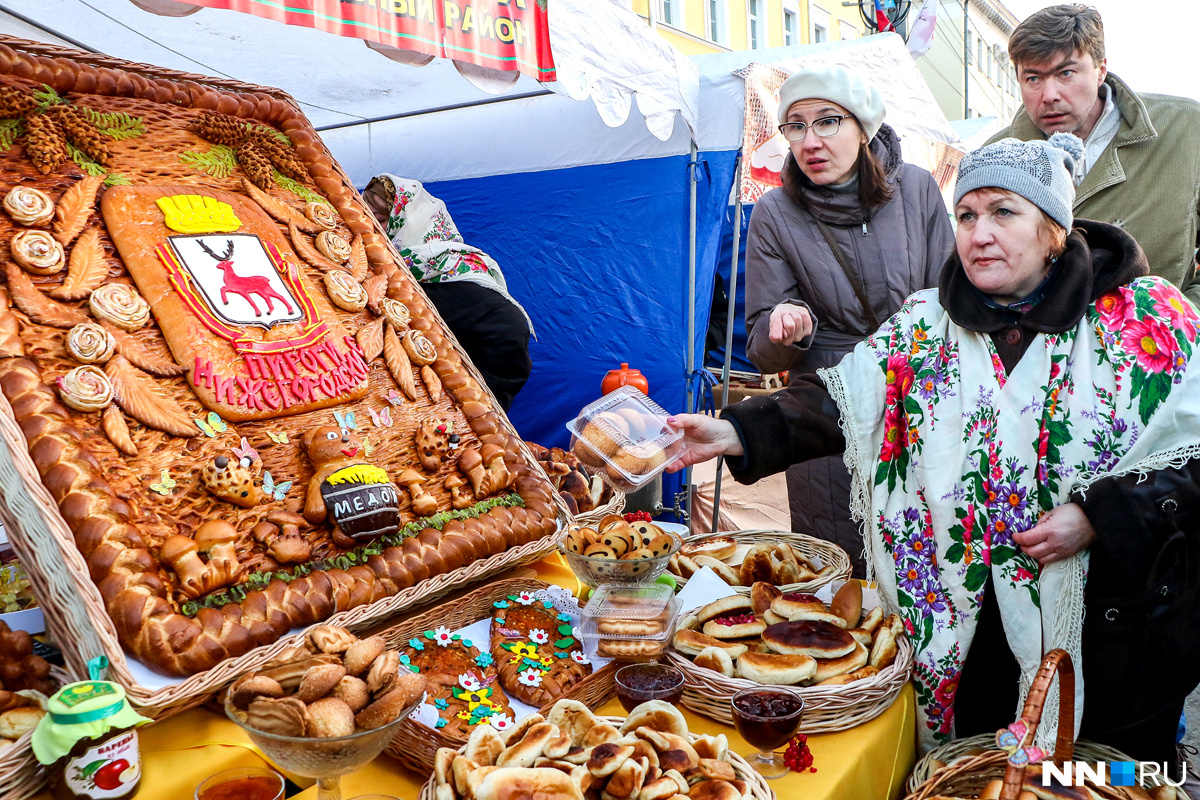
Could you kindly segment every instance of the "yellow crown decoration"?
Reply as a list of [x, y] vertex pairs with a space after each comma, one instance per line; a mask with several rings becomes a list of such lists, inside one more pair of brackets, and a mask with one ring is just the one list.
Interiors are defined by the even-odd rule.
[[210, 197], [198, 195], [175, 195], [159, 198], [156, 203], [165, 215], [165, 223], [170, 229], [183, 234], [228, 233], [236, 232], [242, 224], [229, 204]]

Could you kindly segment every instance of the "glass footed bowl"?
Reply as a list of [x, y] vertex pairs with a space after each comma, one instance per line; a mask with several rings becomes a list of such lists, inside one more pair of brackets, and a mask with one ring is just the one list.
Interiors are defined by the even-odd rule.
[[605, 558], [574, 553], [566, 547], [565, 540], [558, 545], [558, 549], [576, 576], [583, 582], [594, 588], [604, 583], [614, 583], [628, 585], [640, 585], [653, 583], [665, 572], [671, 557], [678, 553], [682, 546], [682, 538], [672, 531], [666, 531], [673, 541], [673, 546], [668, 552], [659, 557], [631, 560]]
[[420, 702], [420, 698], [400, 713], [395, 721], [379, 728], [357, 732], [349, 736], [327, 738], [282, 736], [258, 730], [246, 724], [242, 712], [235, 708], [227, 696], [224, 708], [228, 717], [245, 730], [252, 742], [275, 764], [285, 773], [317, 779], [319, 800], [340, 800], [339, 777], [356, 771], [372, 761], [388, 746], [402, 723]]

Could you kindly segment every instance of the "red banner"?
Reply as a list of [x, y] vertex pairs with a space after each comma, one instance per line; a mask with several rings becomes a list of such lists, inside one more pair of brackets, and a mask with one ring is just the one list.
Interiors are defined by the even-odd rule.
[[296, 26], [309, 27], [345, 37], [362, 39], [393, 47], [466, 62], [498, 70], [517, 71], [543, 82], [555, 81], [555, 68], [550, 46], [545, 0], [181, 0], [192, 5], [238, 11]]

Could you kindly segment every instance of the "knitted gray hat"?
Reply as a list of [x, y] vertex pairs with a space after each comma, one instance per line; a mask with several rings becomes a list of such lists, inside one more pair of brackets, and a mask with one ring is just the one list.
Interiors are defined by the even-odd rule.
[[808, 99], [821, 99], [831, 101], [843, 107], [855, 117], [869, 140], [873, 139], [882, 125], [885, 115], [885, 107], [879, 91], [857, 75], [837, 66], [830, 66], [818, 69], [803, 69], [788, 78], [780, 89], [780, 102], [778, 110], [778, 124], [786, 124], [790, 107], [798, 101]]
[[1075, 165], [1084, 155], [1084, 146], [1081, 140], [1072, 134], [1059, 132], [1054, 134], [1047, 140], [1022, 141], [1014, 138], [1007, 138], [969, 153], [960, 161], [954, 196], [954, 206], [969, 192], [982, 188], [996, 188], [1009, 190], [1028, 200], [1070, 232], [1073, 224], [1073, 205], [1076, 192], [1073, 180]]

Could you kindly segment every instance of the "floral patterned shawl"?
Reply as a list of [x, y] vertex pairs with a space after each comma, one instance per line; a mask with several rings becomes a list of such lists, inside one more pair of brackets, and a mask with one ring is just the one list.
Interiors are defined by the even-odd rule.
[[[392, 208], [384, 228], [400, 254], [406, 258], [413, 276], [421, 283], [473, 282], [499, 292], [520, 309], [520, 304], [509, 294], [504, 276], [497, 262], [481, 250], [466, 244], [441, 200], [435, 197], [418, 181], [385, 173], [373, 179], [372, 183], [380, 181], [391, 190]], [[523, 309], [532, 334], [532, 325]]]
[[[837, 365], [819, 372], [841, 412], [847, 446], [845, 458], [853, 477], [852, 511], [864, 524], [867, 559], [887, 603], [901, 616], [918, 652], [914, 669], [922, 746], [926, 749], [953, 737], [955, 692], [990, 574], [1008, 642], [1022, 670], [1021, 703], [1045, 651], [1064, 647], [1076, 662], [1076, 727], [1084, 705], [1080, 647], [1087, 551], [1042, 569], [1011, 540], [1014, 532], [1031, 528], [1042, 515], [1101, 477], [1163, 469], [1200, 455], [1200, 376], [1189, 368], [1197, 339], [1198, 311], [1174, 286], [1156, 277], [1142, 277], [1099, 298], [1072, 331], [1038, 335], [1007, 377], [990, 337], [957, 326], [939, 304], [937, 289], [914, 293], [888, 322]], [[1037, 740], [1044, 746], [1054, 741], [1056, 725], [1045, 719]]]

